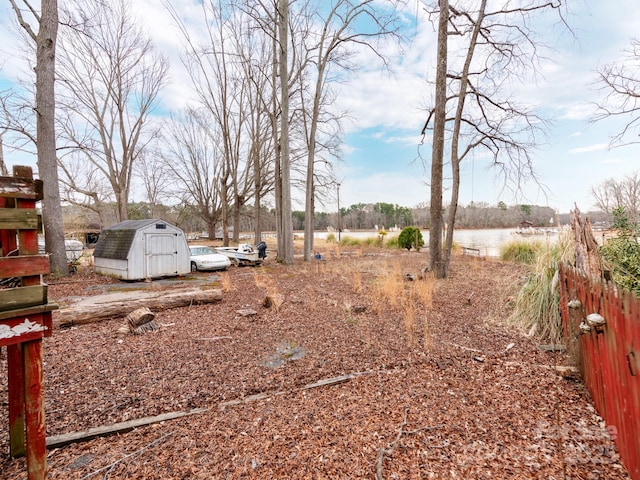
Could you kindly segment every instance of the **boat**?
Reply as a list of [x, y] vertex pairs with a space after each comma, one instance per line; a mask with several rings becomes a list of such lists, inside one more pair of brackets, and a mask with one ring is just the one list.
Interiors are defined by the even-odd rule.
[[255, 248], [250, 244], [239, 244], [238, 247], [215, 247], [215, 251], [230, 258], [232, 263], [237, 266], [246, 265], [254, 266], [260, 264], [267, 257], [266, 252], [266, 245], [264, 242], [260, 242]]

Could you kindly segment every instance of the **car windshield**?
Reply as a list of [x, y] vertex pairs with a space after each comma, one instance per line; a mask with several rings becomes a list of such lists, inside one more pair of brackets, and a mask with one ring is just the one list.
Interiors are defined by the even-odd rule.
[[216, 252], [211, 247], [205, 246], [199, 246], [197, 247], [190, 247], [190, 252], [192, 256], [204, 255], [215, 254]]

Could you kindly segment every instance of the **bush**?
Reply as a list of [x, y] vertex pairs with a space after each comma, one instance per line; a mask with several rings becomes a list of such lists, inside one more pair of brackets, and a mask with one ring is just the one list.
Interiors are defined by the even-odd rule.
[[336, 243], [336, 238], [334, 234], [333, 233], [329, 233], [326, 238], [326, 243]]
[[622, 236], [608, 240], [600, 249], [600, 253], [606, 264], [612, 271], [612, 277], [615, 283], [616, 283], [640, 296], [640, 246], [635, 236], [622, 235]]
[[638, 295], [640, 292], [640, 245], [638, 242], [638, 226], [629, 220], [628, 215], [621, 206], [613, 210], [614, 220], [614, 228], [618, 228], [618, 237], [608, 240], [600, 249], [600, 253], [605, 263], [612, 271], [612, 275], [614, 282]]
[[424, 242], [422, 234], [419, 228], [415, 227], [405, 227], [401, 232], [398, 238], [398, 244], [401, 248], [405, 248], [408, 250], [414, 248], [419, 251], [420, 247], [424, 245]]

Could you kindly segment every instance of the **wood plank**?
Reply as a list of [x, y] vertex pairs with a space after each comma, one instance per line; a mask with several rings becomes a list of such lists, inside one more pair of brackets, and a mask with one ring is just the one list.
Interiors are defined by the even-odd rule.
[[21, 317], [34, 316], [47, 312], [51, 312], [58, 309], [60, 307], [54, 303], [48, 303], [44, 305], [38, 305], [14, 310], [0, 311], [0, 321], [10, 319]]
[[34, 180], [26, 178], [5, 176], [0, 178], [0, 197], [11, 198], [25, 198], [38, 199], [38, 189]]
[[0, 209], [0, 229], [12, 230], [29, 229], [37, 230], [38, 226], [38, 214], [36, 208], [17, 208], [13, 209], [9, 208]]
[[354, 378], [354, 375], [350, 374], [346, 374], [341, 376], [325, 379], [312, 383], [306, 385], [301, 389], [308, 389], [326, 386], [334, 385], [346, 382]]
[[6, 257], [0, 258], [0, 278], [20, 277], [24, 276], [48, 274], [50, 266], [48, 255], [31, 255], [27, 256]]
[[173, 412], [127, 421], [105, 426], [96, 427], [83, 431], [64, 434], [47, 437], [46, 441], [46, 445], [48, 449], [58, 448], [72, 443], [90, 440], [98, 437], [102, 437], [117, 433], [122, 433], [127, 432], [139, 427], [192, 415], [203, 413], [209, 410], [208, 408], [199, 408], [184, 412]]
[[25, 287], [19, 287], [11, 289], [0, 290], [0, 311], [14, 310], [39, 305], [47, 304], [47, 285], [42, 284]]
[[10, 454], [13, 458], [24, 456], [26, 452], [25, 431], [24, 400], [24, 379], [22, 363], [22, 344], [7, 345], [8, 369], [9, 420], [9, 432]]
[[43, 375], [42, 346], [42, 339], [23, 343], [24, 386], [25, 392], [25, 407], [27, 454], [27, 468], [29, 480], [44, 480], [46, 475], [46, 442]]
[[28, 315], [14, 317], [0, 321], [0, 346], [12, 345], [18, 343], [39, 339], [45, 336], [51, 336], [52, 326], [51, 311], [40, 310]]

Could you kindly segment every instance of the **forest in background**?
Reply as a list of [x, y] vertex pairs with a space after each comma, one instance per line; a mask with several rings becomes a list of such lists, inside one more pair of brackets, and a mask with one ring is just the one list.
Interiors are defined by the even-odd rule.
[[[386, 203], [365, 204], [359, 203], [340, 209], [340, 219], [337, 212], [316, 212], [314, 219], [314, 229], [322, 231], [329, 229], [360, 230], [389, 229], [395, 227], [417, 226], [426, 229], [430, 226], [429, 205], [419, 205], [412, 208]], [[523, 221], [530, 221], [535, 228], [569, 224], [569, 213], [558, 214], [549, 207], [530, 205], [518, 205], [508, 206], [503, 203], [493, 206], [483, 203], [477, 203], [464, 206], [458, 206], [456, 228], [514, 228]], [[151, 205], [145, 202], [129, 203], [129, 219], [161, 218], [189, 232], [204, 232], [209, 230], [194, 208], [188, 205], [165, 206], [161, 205]], [[107, 221], [106, 225], [101, 225], [96, 215], [92, 215], [90, 211], [76, 206], [67, 206], [63, 208], [64, 223], [66, 232], [90, 230], [96, 230], [118, 223], [114, 204], [112, 214], [105, 217]], [[264, 231], [275, 231], [275, 209], [263, 208], [260, 213]], [[254, 227], [255, 217], [253, 209], [243, 209], [241, 216], [241, 232], [251, 232]], [[607, 226], [611, 220], [611, 214], [599, 211], [593, 211], [586, 214], [594, 224]], [[304, 230], [305, 211], [294, 210], [292, 215], [294, 230]], [[222, 225], [218, 224], [216, 231], [221, 231]]]

